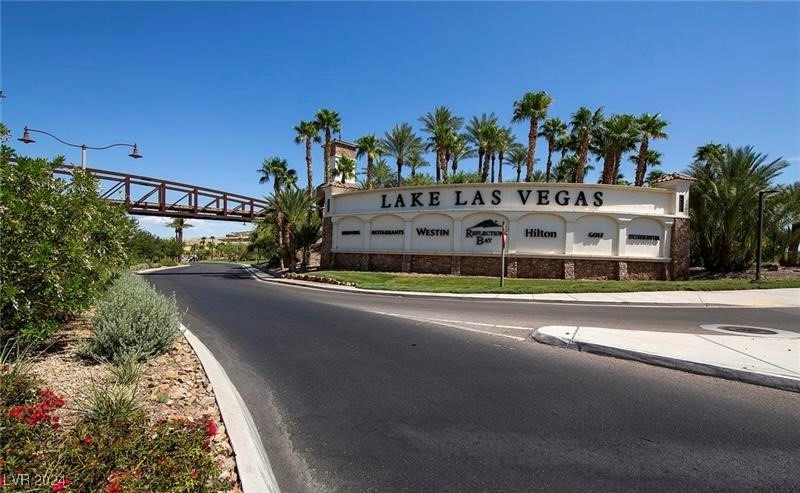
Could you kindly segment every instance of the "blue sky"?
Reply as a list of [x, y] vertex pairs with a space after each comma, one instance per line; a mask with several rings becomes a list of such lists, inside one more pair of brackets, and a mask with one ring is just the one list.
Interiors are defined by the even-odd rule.
[[[783, 182], [800, 181], [800, 3], [181, 3], [42, 3], [2, 2], [2, 118], [17, 137], [24, 125], [47, 130], [66, 140], [93, 145], [135, 140], [145, 158], [133, 161], [120, 149], [89, 153], [89, 166], [192, 183], [254, 196], [264, 196], [269, 188], [258, 184], [256, 170], [265, 156], [280, 155], [301, 173], [304, 168], [304, 147], [294, 144], [292, 127], [324, 106], [341, 112], [344, 139], [351, 140], [371, 131], [381, 135], [399, 121], [418, 126], [419, 116], [441, 104], [466, 117], [492, 110], [508, 124], [514, 100], [527, 91], [546, 90], [555, 98], [549, 114], [565, 119], [580, 106], [605, 106], [605, 114], [659, 112], [670, 122], [669, 139], [652, 145], [664, 154], [665, 171], [684, 170], [697, 146], [709, 141], [754, 146], [758, 151], [791, 160]], [[43, 137], [19, 152], [49, 158], [63, 153], [70, 162], [80, 162], [80, 152]], [[239, 223], [200, 221], [186, 236], [210, 236], [250, 228]], [[141, 224], [161, 236], [172, 234], [156, 219], [146, 219]], [[322, 149], [315, 149], [315, 177], [321, 177]], [[515, 124], [516, 136], [525, 139], [528, 127]], [[536, 156], [544, 157], [546, 145], [540, 140]]]

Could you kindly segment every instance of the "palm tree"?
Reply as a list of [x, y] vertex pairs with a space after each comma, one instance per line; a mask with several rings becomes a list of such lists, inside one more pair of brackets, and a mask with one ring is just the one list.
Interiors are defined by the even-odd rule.
[[516, 173], [516, 182], [520, 181], [522, 169], [526, 166], [527, 160], [527, 149], [520, 144], [516, 144], [508, 151], [508, 165], [515, 169]]
[[512, 123], [518, 123], [526, 120], [530, 122], [530, 127], [528, 137], [528, 155], [526, 163], [526, 182], [531, 182], [535, 157], [536, 141], [538, 134], [538, 125], [539, 121], [545, 118], [549, 107], [552, 102], [552, 98], [544, 91], [540, 91], [535, 93], [531, 92], [525, 93], [522, 98], [514, 103], [514, 109]]
[[340, 156], [336, 162], [336, 167], [333, 172], [333, 176], [337, 176], [341, 175], [341, 183], [344, 184], [347, 179], [351, 179], [355, 177], [356, 171], [356, 161], [345, 156]]
[[585, 176], [591, 137], [597, 132], [603, 121], [602, 106], [593, 112], [588, 107], [580, 107], [572, 116], [570, 122], [572, 134], [577, 140], [578, 144], [577, 154], [578, 158], [578, 163], [573, 181], [576, 183], [583, 183]]
[[[577, 154], [569, 154], [562, 158], [553, 170], [552, 177], [555, 182], [573, 182], [580, 165], [580, 160]], [[593, 169], [593, 166], [587, 164], [585, 168], [586, 171]]]
[[[660, 152], [651, 149], [646, 151], [645, 156], [637, 155], [632, 155], [628, 157], [629, 161], [637, 165], [637, 177], [638, 177], [640, 162], [645, 171], [653, 167], [660, 166], [662, 155]], [[652, 177], [648, 173], [647, 177], [647, 181], [650, 182]], [[638, 186], [644, 186], [644, 179], [641, 184], [635, 185]]]
[[475, 157], [477, 155], [475, 149], [469, 146], [468, 138], [462, 134], [456, 134], [448, 149], [449, 156], [451, 160], [451, 168], [453, 173], [456, 173], [458, 169], [458, 164], [461, 160]]
[[416, 173], [419, 168], [428, 167], [429, 165], [428, 161], [424, 157], [421, 151], [413, 154], [409, 156], [407, 162], [405, 163], [410, 169], [410, 173], [411, 177], [415, 177]]
[[773, 182], [790, 163], [782, 159], [767, 161], [767, 156], [757, 152], [750, 146], [734, 148], [729, 145], [710, 154], [707, 162], [698, 161], [690, 165], [689, 172], [695, 179], [691, 189], [690, 215], [692, 220], [693, 243], [697, 246], [705, 268], [712, 271], [744, 270], [751, 265], [755, 258], [756, 243], [758, 238], [757, 217], [759, 191], [770, 188]]
[[617, 114], [612, 116], [603, 123], [595, 134], [598, 151], [603, 153], [604, 163], [601, 181], [606, 184], [614, 184], [618, 175], [622, 157], [624, 153], [634, 149], [638, 138], [638, 128], [635, 116], [628, 114]]
[[489, 126], [485, 129], [486, 141], [486, 152], [484, 156], [484, 163], [482, 171], [482, 179], [484, 183], [488, 180], [491, 172], [491, 182], [494, 183], [495, 179], [495, 171], [496, 149], [501, 139], [501, 127], [496, 123]]
[[484, 113], [479, 117], [473, 116], [465, 129], [467, 140], [474, 145], [477, 149], [478, 164], [477, 173], [483, 175], [484, 161], [489, 134], [493, 126], [497, 124], [498, 118], [494, 113], [488, 114]]
[[396, 185], [396, 178], [395, 174], [384, 158], [377, 158], [374, 164], [372, 181], [375, 188], [388, 188]]
[[296, 228], [295, 235], [295, 246], [302, 251], [301, 271], [307, 270], [310, 262], [311, 247], [321, 238], [321, 221], [318, 214], [312, 214], [307, 216], [307, 220]]
[[293, 128], [296, 133], [295, 140], [296, 144], [305, 143], [305, 149], [307, 169], [307, 189], [310, 195], [312, 192], [313, 182], [312, 159], [312, 142], [317, 143], [321, 142], [321, 138], [319, 136], [319, 129], [314, 122], [301, 120], [298, 125]]
[[341, 120], [338, 112], [323, 108], [319, 110], [315, 116], [314, 124], [320, 131], [324, 131], [325, 138], [324, 145], [324, 169], [325, 183], [331, 182], [331, 172], [329, 160], [330, 156], [330, 144], [332, 136], [332, 132], [341, 132]]
[[718, 144], [711, 142], [701, 146], [699, 146], [696, 150], [693, 156], [693, 163], [697, 164], [701, 164], [706, 167], [710, 166], [711, 158], [721, 153], [726, 148], [722, 144]]
[[179, 244], [183, 246], [183, 233], [184, 229], [189, 228], [194, 226], [187, 222], [186, 218], [173, 218], [166, 226], [175, 230], [175, 237]]
[[262, 163], [262, 167], [256, 171], [261, 175], [259, 179], [259, 184], [264, 184], [272, 180], [275, 193], [279, 192], [283, 186], [292, 186], [296, 184], [297, 178], [296, 170], [288, 168], [288, 164], [286, 160], [276, 156], [264, 159]]
[[402, 182], [402, 168], [405, 162], [409, 157], [418, 152], [423, 148], [421, 137], [416, 136], [411, 126], [407, 123], [397, 125], [390, 131], [386, 132], [382, 142], [382, 147], [386, 150], [388, 155], [395, 157], [397, 166], [397, 186], [400, 186]]
[[565, 122], [558, 118], [549, 118], [543, 123], [542, 130], [538, 135], [545, 138], [548, 144], [548, 155], [545, 176], [545, 181], [549, 182], [550, 180], [552, 164], [552, 155], [557, 146], [558, 141], [566, 134], [567, 126]]
[[652, 170], [648, 172], [646, 182], [649, 186], [653, 186], [654, 182], [659, 179], [665, 175], [665, 171], [657, 169], [656, 170]]
[[503, 183], [503, 174], [502, 174], [505, 155], [516, 143], [510, 127], [500, 127], [494, 143], [494, 149], [496, 150], [498, 158], [498, 182]]
[[428, 148], [436, 153], [436, 160], [437, 172], [436, 170], [437, 182], [441, 179], [442, 175], [446, 177], [447, 173], [447, 166], [445, 156], [446, 151], [452, 140], [462, 126], [464, 121], [462, 117], [454, 116], [449, 108], [442, 106], [436, 106], [433, 111], [425, 114], [418, 119], [423, 125], [423, 131], [429, 134], [428, 142], [429, 140]]
[[366, 188], [370, 190], [373, 186], [373, 174], [374, 160], [385, 154], [385, 150], [381, 146], [380, 139], [374, 134], [368, 134], [356, 140], [357, 157], [360, 158], [366, 155], [367, 159], [366, 180]]
[[646, 161], [649, 143], [650, 139], [664, 139], [668, 137], [667, 133], [663, 130], [670, 124], [661, 118], [659, 113], [652, 115], [645, 113], [640, 116], [637, 120], [639, 130], [640, 144], [638, 155], [636, 162], [636, 172], [634, 186], [643, 186], [647, 168], [647, 163]]
[[286, 247], [290, 272], [296, 270], [296, 256], [298, 248], [297, 237], [298, 228], [303, 224], [309, 221], [309, 217], [315, 216], [309, 213], [313, 206], [313, 198], [308, 194], [302, 191], [295, 189], [285, 189], [269, 197], [267, 201], [269, 209], [279, 213], [282, 218], [282, 227], [286, 235], [285, 247]]

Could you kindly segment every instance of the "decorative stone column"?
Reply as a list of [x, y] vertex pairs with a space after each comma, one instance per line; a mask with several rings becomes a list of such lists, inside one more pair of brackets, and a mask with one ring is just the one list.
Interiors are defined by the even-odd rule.
[[575, 280], [575, 268], [574, 261], [570, 259], [564, 259], [564, 280]]
[[670, 247], [671, 260], [670, 265], [670, 276], [671, 280], [677, 280], [687, 278], [689, 274], [690, 260], [690, 241], [689, 218], [675, 218], [672, 228]]

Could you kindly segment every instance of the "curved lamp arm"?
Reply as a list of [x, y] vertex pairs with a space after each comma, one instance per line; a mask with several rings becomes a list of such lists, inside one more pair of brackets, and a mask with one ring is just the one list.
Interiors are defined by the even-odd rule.
[[68, 142], [48, 132], [36, 129], [33, 129], [26, 126], [22, 137], [17, 140], [27, 143], [25, 144], [36, 142], [30, 138], [29, 132], [41, 133], [51, 137], [63, 144], [84, 150], [88, 149], [97, 150], [103, 150], [119, 146], [131, 147], [133, 149], [129, 156], [135, 159], [141, 158], [142, 156], [138, 151], [137, 144], [121, 143], [117, 143], [106, 146], [98, 147], [88, 146], [84, 144], [79, 145]]

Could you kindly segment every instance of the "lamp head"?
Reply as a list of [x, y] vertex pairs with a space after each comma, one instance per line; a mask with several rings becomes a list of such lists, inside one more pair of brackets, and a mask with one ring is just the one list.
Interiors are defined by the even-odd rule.
[[137, 159], [144, 157], [143, 156], [139, 154], [138, 149], [136, 144], [134, 144], [132, 152], [128, 155], [132, 158]]
[[36, 142], [30, 137], [28, 128], [26, 126], [22, 137], [18, 138], [19, 141], [21, 141], [26, 144], [32, 143]]

